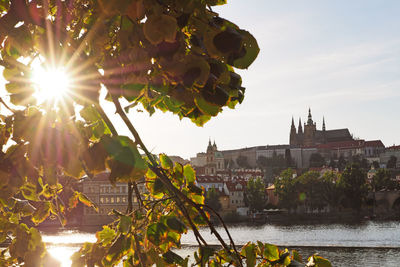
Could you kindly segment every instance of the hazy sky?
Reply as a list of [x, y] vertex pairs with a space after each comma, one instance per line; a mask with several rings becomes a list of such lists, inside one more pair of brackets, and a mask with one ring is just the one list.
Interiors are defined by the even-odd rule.
[[[288, 144], [291, 119], [293, 114], [297, 126], [299, 117], [305, 122], [307, 115], [307, 109], [311, 107], [313, 118], [320, 130], [324, 115], [327, 129], [348, 128], [355, 137], [369, 140], [381, 139], [386, 146], [400, 143], [400, 89], [400, 1], [362, 0], [309, 0], [305, 1], [273, 0], [230, 0], [228, 4], [214, 9], [223, 17], [229, 19], [250, 32], [256, 37], [261, 50], [259, 56], [248, 70], [240, 71], [246, 91], [244, 102], [234, 110], [224, 109], [223, 113], [209, 121], [204, 127], [197, 127], [187, 119], [180, 121], [178, 117], [158, 111], [151, 117], [146, 113], [130, 113], [130, 117], [150, 150], [157, 153], [162, 152], [187, 158], [194, 156], [198, 152], [205, 151], [209, 137], [216, 142], [220, 150], [271, 144]], [[122, 124], [118, 124], [122, 133], [127, 133]]]
[[244, 103], [234, 110], [226, 108], [224, 112], [201, 128], [195, 126], [187, 118], [180, 121], [177, 117], [159, 112], [150, 117], [146, 113], [129, 115], [136, 124], [144, 140], [153, 151], [179, 155], [188, 158], [205, 149], [209, 138], [215, 139], [219, 149], [229, 149], [271, 144], [288, 144], [291, 119], [293, 114], [297, 127], [299, 117], [306, 119], [308, 107], [311, 107], [313, 118], [320, 130], [324, 115], [327, 129], [348, 128], [355, 137], [369, 140], [381, 139], [386, 146], [400, 143], [400, 34], [400, 1], [337, 0], [333, 1], [314, 0], [300, 1], [233, 0], [215, 10], [241, 27], [250, 31], [257, 39], [261, 50], [259, 56], [248, 70], [240, 71], [246, 91]]

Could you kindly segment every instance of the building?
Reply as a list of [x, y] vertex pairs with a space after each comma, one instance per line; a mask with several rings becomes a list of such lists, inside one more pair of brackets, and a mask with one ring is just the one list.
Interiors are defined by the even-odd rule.
[[196, 157], [190, 159], [191, 164], [196, 170], [197, 174], [202, 175], [216, 175], [218, 171], [225, 170], [225, 162], [223, 154], [219, 151], [215, 142], [215, 140], [213, 146], [210, 139], [209, 141], [206, 152], [197, 153]]
[[[109, 214], [113, 209], [123, 213], [126, 212], [128, 204], [128, 187], [127, 183], [116, 183], [115, 186], [111, 185], [109, 178], [110, 172], [105, 172], [95, 175], [92, 180], [88, 176], [83, 177], [82, 185], [83, 193], [98, 206], [98, 213], [91, 207], [85, 206], [83, 212], [82, 225], [103, 225], [109, 223], [116, 218]], [[145, 188], [144, 184], [138, 184], [138, 188], [141, 193], [145, 192]], [[138, 206], [138, 202], [135, 194], [132, 199], [134, 208]]]
[[323, 117], [322, 130], [317, 130], [316, 122], [313, 121], [310, 108], [308, 114], [308, 118], [307, 123], [301, 124], [301, 118], [299, 121], [298, 129], [296, 129], [293, 117], [290, 132], [289, 145], [292, 147], [311, 147], [319, 144], [323, 144], [333, 142], [337, 142], [350, 141], [354, 140], [352, 136], [347, 128], [341, 129], [326, 130], [325, 120]]

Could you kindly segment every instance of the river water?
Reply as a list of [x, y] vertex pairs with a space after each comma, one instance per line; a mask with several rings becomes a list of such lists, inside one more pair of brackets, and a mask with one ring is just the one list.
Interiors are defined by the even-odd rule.
[[[322, 256], [328, 258], [334, 266], [400, 266], [400, 222], [368, 222], [361, 224], [334, 224], [292, 225], [288, 226], [282, 225], [242, 226], [232, 226], [228, 227], [237, 245], [242, 245], [249, 241], [259, 241], [271, 243], [284, 247], [296, 249], [306, 258], [310, 255], [317, 252]], [[69, 256], [79, 249], [79, 245], [84, 242], [92, 242], [96, 240], [94, 233], [72, 230], [64, 230], [56, 233], [43, 233], [43, 239], [48, 245], [48, 251], [57, 259], [62, 262], [62, 267], [70, 266]], [[192, 254], [196, 243], [192, 233], [182, 236], [182, 243], [186, 246], [178, 252], [182, 255]], [[202, 230], [201, 232], [209, 244], [218, 244], [217, 239], [207, 230]], [[217, 228], [224, 238], [228, 240], [222, 228]]]

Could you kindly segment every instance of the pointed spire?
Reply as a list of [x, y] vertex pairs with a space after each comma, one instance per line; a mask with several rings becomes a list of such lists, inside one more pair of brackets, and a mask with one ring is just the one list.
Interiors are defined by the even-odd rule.
[[323, 121], [322, 130], [325, 131], [326, 129], [324, 117], [323, 116]]
[[211, 146], [211, 138], [209, 136], [209, 141], [208, 146]]
[[292, 115], [292, 125], [290, 126], [294, 127], [294, 117]]
[[312, 125], [313, 123], [311, 112], [311, 110], [309, 107], [308, 116], [307, 125]]
[[299, 118], [299, 124], [298, 129], [298, 133], [303, 133], [302, 125], [301, 122], [301, 118]]

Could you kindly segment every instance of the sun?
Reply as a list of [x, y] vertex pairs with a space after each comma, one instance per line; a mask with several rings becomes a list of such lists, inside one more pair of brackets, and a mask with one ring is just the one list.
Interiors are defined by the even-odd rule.
[[40, 66], [35, 68], [33, 72], [33, 75], [31, 80], [34, 86], [35, 90], [35, 95], [36, 99], [40, 102], [44, 102], [48, 100], [53, 100], [57, 102], [67, 95], [69, 90], [71, 86], [71, 79], [68, 75], [65, 69], [61, 68], [44, 68]]

